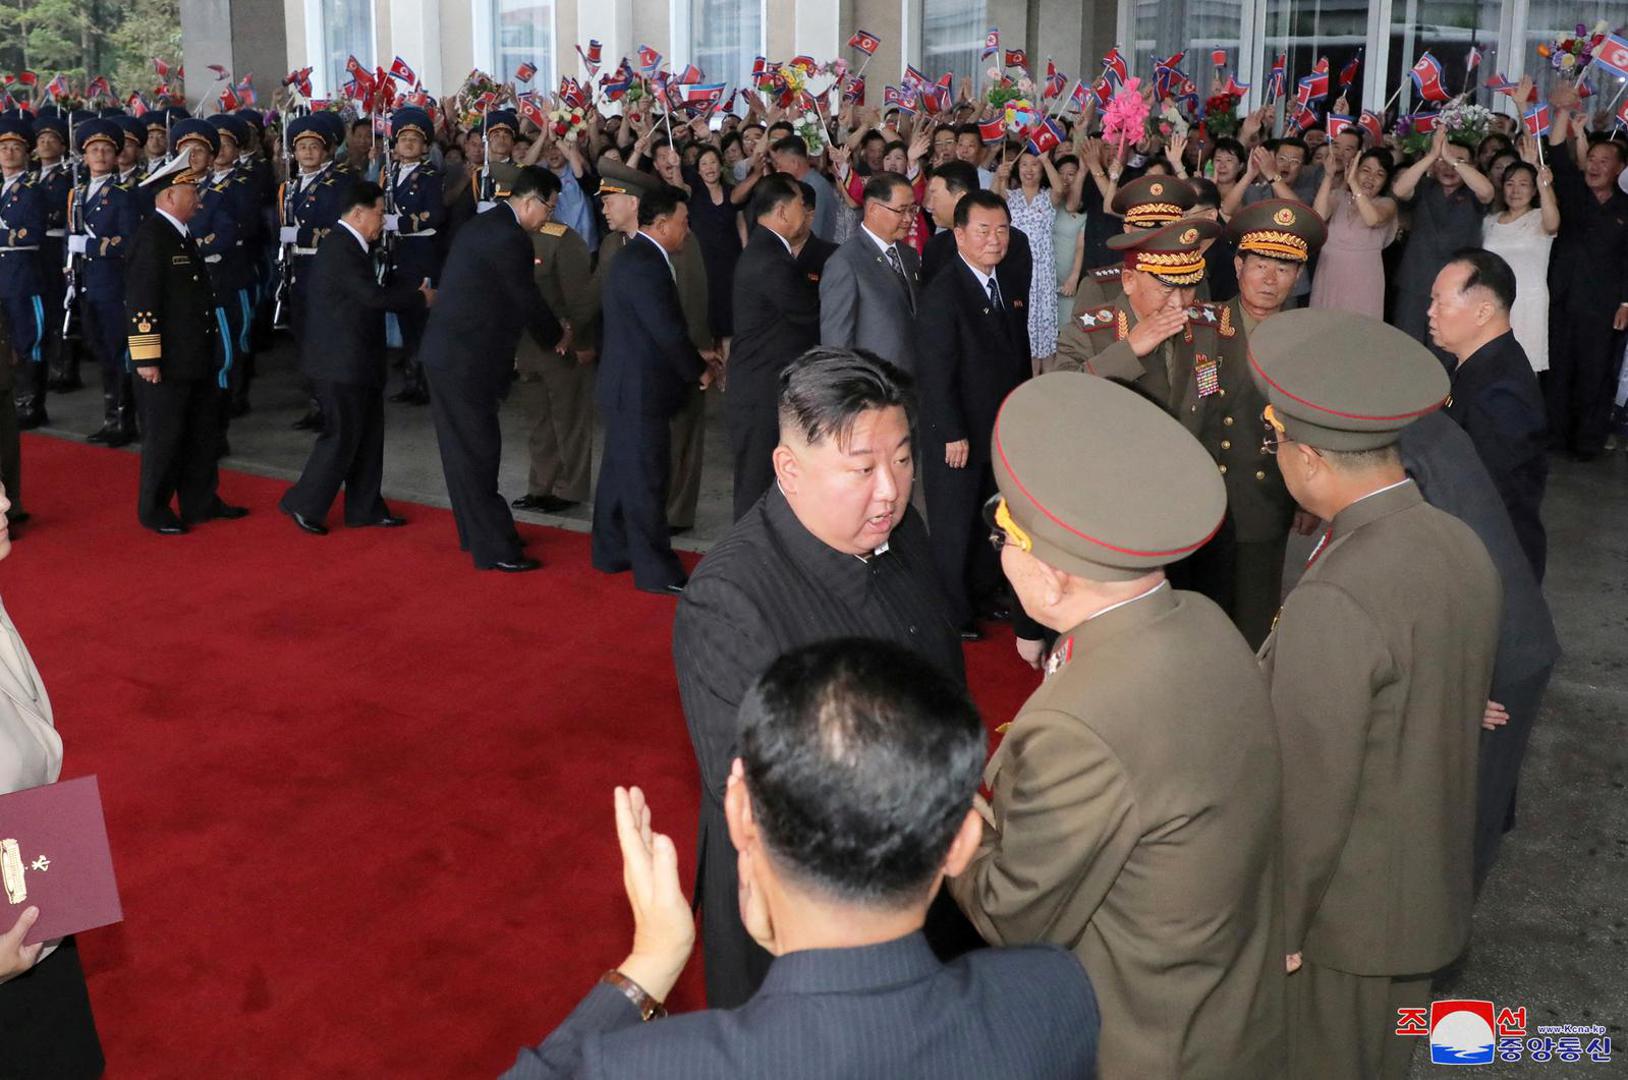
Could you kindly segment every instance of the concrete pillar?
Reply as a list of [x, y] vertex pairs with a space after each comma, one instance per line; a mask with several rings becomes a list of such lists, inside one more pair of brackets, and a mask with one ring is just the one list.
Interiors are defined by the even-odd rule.
[[[220, 87], [206, 66], [219, 63], [239, 79], [253, 73], [255, 86], [264, 106], [269, 106], [272, 95], [288, 68], [290, 27], [286, 7], [298, 5], [299, 0], [290, 0], [282, 7], [246, 0], [181, 0], [180, 13], [182, 36], [182, 63], [194, 72], [189, 81], [189, 104], [205, 112], [215, 112]], [[301, 8], [299, 33], [303, 36], [303, 12]]]
[[[664, 46], [652, 41], [634, 41], [634, 0], [575, 0], [577, 26], [575, 43], [586, 44], [591, 38], [602, 43], [602, 73], [614, 70], [620, 59], [625, 56], [636, 64], [636, 51], [640, 44], [646, 44], [665, 52]], [[665, 26], [667, 19], [664, 9], [661, 22]], [[639, 33], [647, 33], [642, 25]]]
[[[377, 63], [387, 69], [394, 57], [399, 55], [412, 67], [425, 87], [433, 94], [439, 94], [448, 75], [443, 63], [441, 36], [442, 0], [383, 0], [380, 6], [388, 9], [379, 16], [379, 55]], [[464, 72], [453, 72], [449, 77], [456, 78]], [[388, 36], [383, 28], [388, 25]]]
[[[629, 34], [637, 40], [630, 40], [625, 49], [618, 51], [617, 56], [625, 51], [632, 60], [639, 45], [648, 45], [667, 58], [677, 54], [672, 38], [670, 3], [674, 0], [614, 0], [618, 5], [627, 1], [630, 12]], [[607, 43], [607, 59], [615, 63]], [[688, 4], [691, 0], [676, 0], [677, 3]]]
[[821, 63], [837, 57], [845, 57], [853, 64], [854, 59], [846, 48], [846, 42], [852, 32], [851, 11], [844, 13], [844, 5], [834, 0], [797, 0], [795, 5], [792, 55], [808, 55]]
[[[841, 24], [845, 31], [839, 44], [842, 53], [856, 69], [865, 58], [846, 49], [846, 39], [855, 29], [863, 29], [877, 36], [882, 43], [867, 67], [867, 105], [880, 106], [882, 101], [882, 86], [897, 83], [909, 54], [907, 44], [901, 39], [904, 8], [914, 0], [850, 0], [847, 19]], [[801, 3], [818, 3], [822, 0], [800, 0]]]

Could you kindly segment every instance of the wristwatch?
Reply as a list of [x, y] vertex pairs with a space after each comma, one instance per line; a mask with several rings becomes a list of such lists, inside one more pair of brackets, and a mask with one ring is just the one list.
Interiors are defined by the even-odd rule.
[[613, 969], [604, 974], [600, 981], [620, 991], [639, 1010], [641, 1022], [667, 1017], [668, 1013], [663, 1004], [655, 999], [636, 982], [630, 979], [617, 970]]

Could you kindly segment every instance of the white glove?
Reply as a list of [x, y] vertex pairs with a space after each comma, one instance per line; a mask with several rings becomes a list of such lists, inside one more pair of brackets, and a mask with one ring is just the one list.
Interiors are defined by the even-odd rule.
[[90, 237], [85, 235], [77, 234], [68, 236], [68, 249], [72, 254], [81, 255], [86, 254]]
[[384, 230], [393, 233], [399, 232], [399, 214], [386, 214], [384, 217]]
[[298, 240], [298, 227], [294, 226], [282, 226], [279, 231], [279, 244], [297, 244]]

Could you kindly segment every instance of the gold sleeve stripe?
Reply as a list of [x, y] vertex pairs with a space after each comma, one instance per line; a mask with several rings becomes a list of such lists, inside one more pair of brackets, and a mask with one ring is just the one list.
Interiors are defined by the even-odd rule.
[[137, 362], [161, 359], [162, 349], [161, 344], [156, 342], [148, 344], [138, 344], [132, 341], [129, 348], [132, 361]]
[[143, 345], [157, 343], [161, 340], [160, 334], [138, 334], [129, 336], [128, 340], [131, 345], [139, 344]]

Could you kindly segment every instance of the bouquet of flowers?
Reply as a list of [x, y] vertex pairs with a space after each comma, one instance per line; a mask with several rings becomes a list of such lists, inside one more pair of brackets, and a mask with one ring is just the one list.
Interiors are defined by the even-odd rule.
[[1004, 111], [1009, 103], [1021, 100], [1031, 100], [1035, 89], [1033, 81], [1026, 75], [1017, 80], [1013, 80], [998, 68], [991, 67], [986, 72], [991, 81], [985, 95], [985, 102], [997, 111]]
[[1490, 130], [1493, 115], [1489, 109], [1479, 105], [1459, 102], [1456, 98], [1440, 110], [1436, 115], [1434, 127], [1445, 128], [1450, 139], [1476, 147]]
[[1041, 115], [1029, 99], [1022, 97], [1008, 99], [1004, 104], [1003, 120], [1007, 130], [1015, 134], [1022, 134], [1037, 123]]
[[474, 68], [456, 95], [454, 108], [459, 118], [460, 125], [469, 130], [481, 124], [487, 111], [497, 107], [507, 92], [507, 88], [497, 83], [483, 71]]
[[1205, 103], [1203, 118], [1203, 128], [1213, 138], [1234, 137], [1240, 126], [1240, 120], [1236, 111], [1240, 99], [1232, 95], [1223, 92], [1212, 95]]
[[569, 141], [579, 138], [581, 133], [588, 126], [583, 109], [559, 107], [550, 111], [548, 117], [551, 131], [555, 137], [563, 141]]
[[1142, 96], [1140, 78], [1131, 76], [1109, 103], [1104, 113], [1103, 140], [1116, 146], [1116, 153], [1123, 154], [1125, 144], [1135, 145], [1145, 137], [1146, 124], [1150, 108], [1147, 99]]
[[1592, 62], [1594, 51], [1604, 39], [1609, 29], [1608, 24], [1602, 19], [1592, 29], [1581, 23], [1576, 24], [1574, 35], [1557, 37], [1547, 42], [1540, 42], [1537, 47], [1538, 56], [1549, 60], [1551, 68], [1559, 77], [1574, 82]]
[[794, 125], [794, 131], [804, 142], [810, 157], [816, 156], [825, 151], [827, 141], [825, 125], [817, 113], [811, 112], [803, 115]]
[[1163, 100], [1160, 111], [1151, 121], [1151, 134], [1157, 134], [1167, 141], [1174, 137], [1186, 138], [1189, 131], [1189, 123], [1182, 114], [1174, 99], [1168, 97]]

